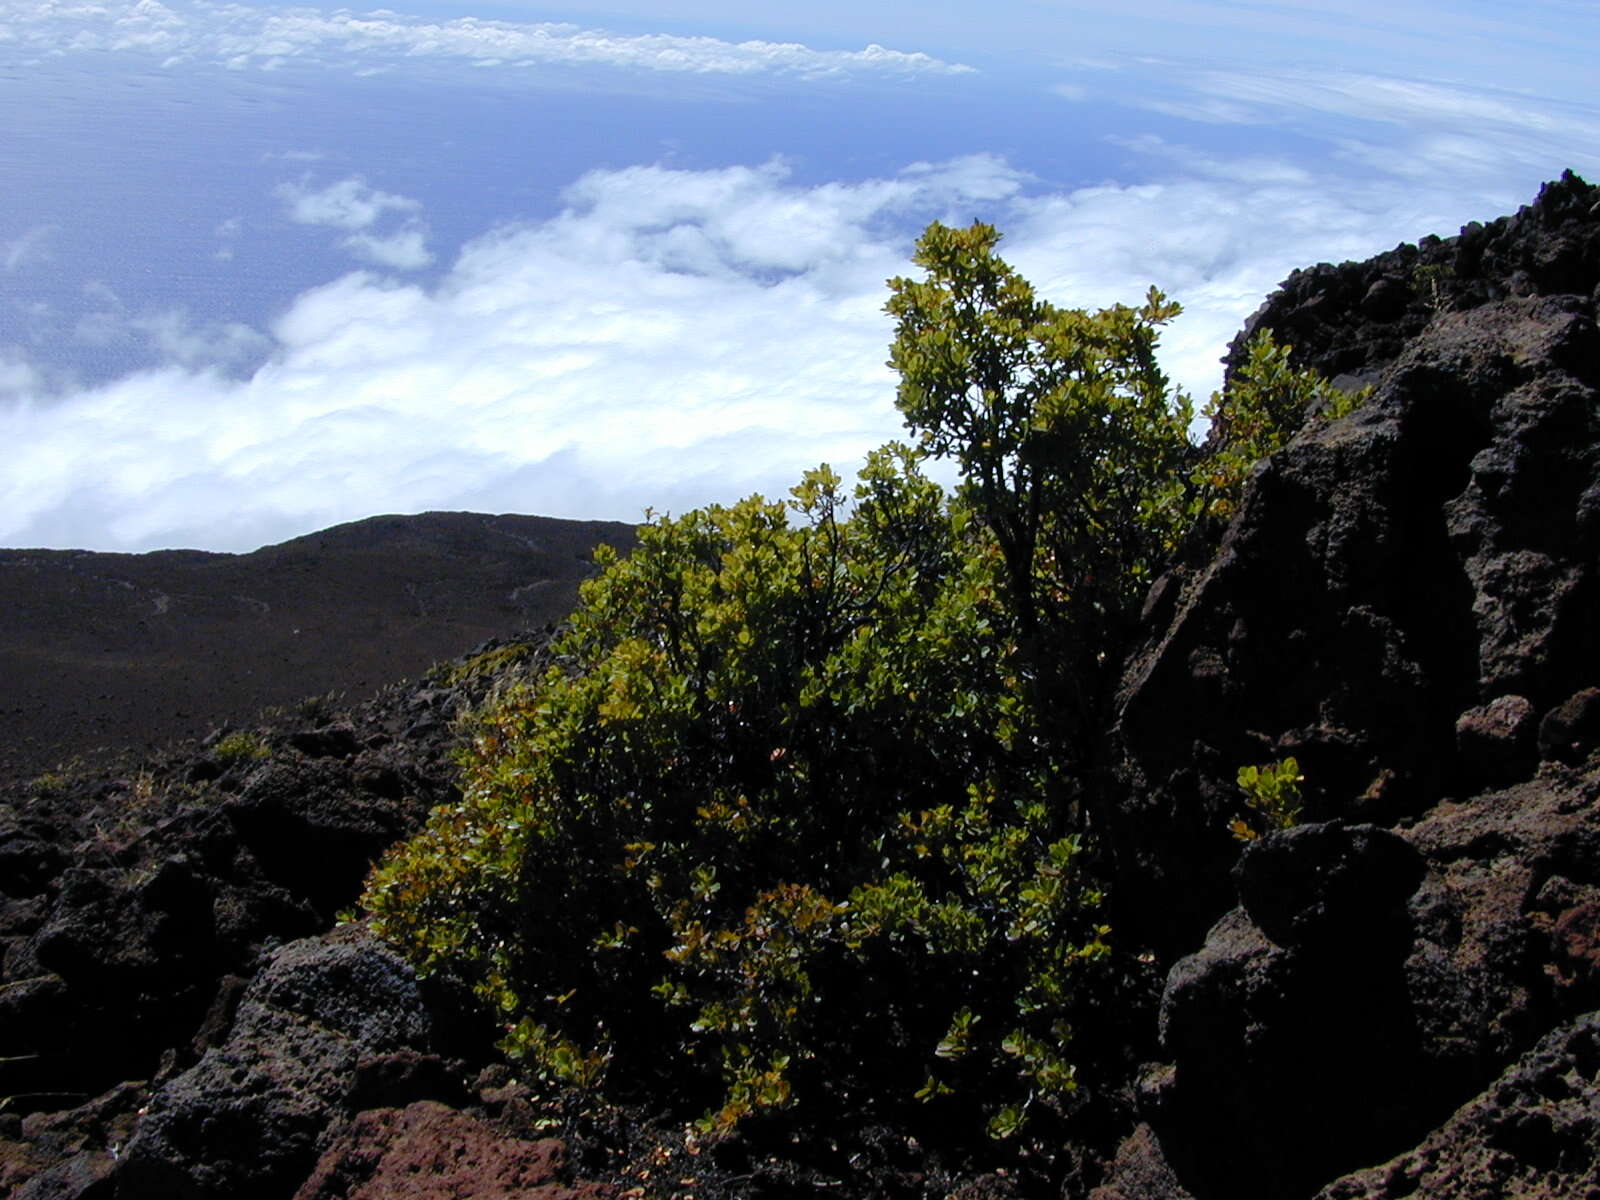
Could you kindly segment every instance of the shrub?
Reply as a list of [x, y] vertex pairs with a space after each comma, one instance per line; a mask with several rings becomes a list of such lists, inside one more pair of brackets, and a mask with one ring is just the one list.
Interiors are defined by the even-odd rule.
[[1236, 779], [1248, 806], [1257, 815], [1254, 824], [1236, 818], [1229, 827], [1236, 839], [1242, 841], [1256, 840], [1265, 833], [1290, 828], [1298, 824], [1303, 803], [1299, 785], [1304, 779], [1297, 761], [1293, 756], [1276, 763], [1240, 767]]
[[1041, 676], [1040, 701], [1087, 721], [1100, 700], [1100, 682], [1116, 658], [1105, 651], [1121, 641], [1148, 587], [1194, 524], [1186, 474], [1196, 452], [1187, 436], [1192, 413], [1187, 399], [1171, 389], [1154, 358], [1160, 328], [1182, 311], [1153, 287], [1140, 307], [1118, 305], [1093, 313], [1051, 305], [993, 252], [1000, 234], [982, 223], [961, 231], [934, 224], [924, 235], [914, 256], [927, 278], [890, 280], [889, 312], [898, 319], [890, 363], [901, 375], [897, 404], [929, 454], [956, 459], [962, 470], [961, 496], [987, 523], [1003, 555], [1010, 606]]
[[212, 749], [211, 755], [225, 770], [234, 766], [262, 760], [270, 756], [270, 749], [259, 735], [243, 731], [234, 731], [223, 736]]
[[[501, 1025], [504, 1050], [532, 1076], [591, 1089], [617, 1080], [697, 1108], [708, 1131], [802, 1103], [816, 1114], [927, 1112], [945, 1141], [965, 1130], [1009, 1137], [1038, 1113], [1065, 1108], [1077, 1083], [1072, 1041], [1111, 954], [1082, 801], [1104, 692], [1143, 589], [1206, 517], [1185, 400], [1171, 393], [1153, 360], [1157, 330], [1177, 309], [1153, 291], [1144, 306], [1089, 313], [1050, 306], [993, 253], [999, 235], [985, 225], [961, 231], [932, 226], [917, 247], [926, 279], [891, 281], [900, 405], [919, 443], [874, 452], [851, 493], [828, 467], [808, 473], [785, 506], [757, 497], [647, 522], [628, 556], [606, 549], [542, 675], [519, 669], [476, 717], [463, 761], [463, 799], [434, 812], [424, 833], [386, 856], [364, 896], [376, 928], [420, 966], [465, 983]], [[926, 455], [955, 457], [964, 480], [949, 496], [922, 472]]]
[[1350, 414], [1370, 397], [1371, 388], [1348, 394], [1315, 373], [1291, 367], [1291, 347], [1278, 345], [1265, 329], [1250, 340], [1245, 361], [1234, 371], [1226, 391], [1214, 394], [1202, 414], [1211, 421], [1209, 450], [1191, 475], [1203, 521], [1224, 521], [1234, 514], [1245, 479], [1254, 465], [1284, 445], [1310, 421], [1334, 420]]
[[1065, 1014], [1082, 972], [1106, 953], [1097, 889], [1079, 871], [1080, 840], [1043, 800], [1052, 764], [1033, 747], [1015, 690], [1016, 644], [998, 587], [999, 555], [983, 527], [920, 473], [916, 452], [894, 447], [872, 456], [847, 519], [839, 478], [824, 469], [807, 475], [787, 510], [756, 498], [649, 523], [628, 558], [606, 551], [544, 679], [514, 686], [482, 714], [467, 760], [465, 797], [383, 865], [367, 893], [378, 927], [428, 968], [457, 971], [505, 1021], [505, 1049], [534, 1073], [579, 1084], [665, 1074], [703, 1098], [706, 1128], [726, 1128], [754, 1111], [827, 1095], [891, 1104], [981, 1090], [1016, 1109], [1058, 1101], [1074, 1084], [1060, 1050]]

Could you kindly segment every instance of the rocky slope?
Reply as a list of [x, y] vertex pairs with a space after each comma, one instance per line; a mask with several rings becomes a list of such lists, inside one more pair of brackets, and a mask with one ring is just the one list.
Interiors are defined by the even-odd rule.
[[142, 752], [310, 695], [336, 692], [359, 698], [492, 636], [557, 620], [569, 610], [597, 542], [627, 545], [633, 533], [628, 525], [508, 515], [428, 513], [370, 518], [241, 555], [178, 551], [133, 555], [76, 551], [0, 550], [0, 680], [0, 779], [24, 780], [74, 761], [85, 767], [106, 766], [129, 747]]
[[[1158, 1002], [1128, 1004], [1128, 1078], [1087, 1098], [1080, 1136], [1052, 1164], [980, 1169], [880, 1129], [825, 1145], [773, 1139], [704, 1145], [640, 1111], [578, 1117], [513, 1079], [451, 997], [429, 989], [356, 926], [329, 930], [376, 852], [454, 794], [447, 760], [454, 716], [538, 647], [486, 646], [474, 657], [337, 714], [312, 705], [271, 725], [168, 754], [121, 778], [12, 789], [0, 814], [0, 1183], [20, 1197], [731, 1196], [1092, 1196], [1099, 1200], [1595, 1197], [1600, 1153], [1600, 650], [1593, 620], [1600, 583], [1600, 191], [1567, 176], [1517, 215], [1371, 260], [1296, 273], [1254, 318], [1326, 371], [1376, 383], [1373, 400], [1348, 419], [1312, 426], [1257, 470], [1215, 560], [1158, 582], [1108, 720], [1116, 816], [1101, 833], [1113, 856], [1116, 937], [1166, 976]], [[1229, 835], [1238, 767], [1294, 754], [1304, 766], [1308, 801], [1303, 824], [1243, 846]]]
[[[1143, 1082], [1147, 1127], [1128, 1145], [1102, 1195], [1331, 1196], [1587, 1195], [1600, 1142], [1600, 1088], [1589, 1013], [1600, 1000], [1600, 762], [1600, 655], [1594, 619], [1600, 589], [1600, 340], [1594, 317], [1600, 274], [1600, 192], [1568, 175], [1514, 217], [1362, 263], [1297, 273], [1255, 318], [1326, 370], [1357, 371], [1378, 383], [1375, 397], [1351, 418], [1311, 428], [1258, 469], [1215, 561], [1152, 599], [1147, 645], [1130, 660], [1118, 701], [1120, 927], [1176, 958], [1160, 1005], [1160, 1057]], [[1293, 754], [1307, 775], [1307, 824], [1239, 850], [1226, 833], [1237, 767]], [[1453, 264], [1441, 299], [1416, 265]], [[1130, 1182], [1165, 1173], [1164, 1191]], [[1530, 1100], [1531, 1078], [1551, 1081]]]

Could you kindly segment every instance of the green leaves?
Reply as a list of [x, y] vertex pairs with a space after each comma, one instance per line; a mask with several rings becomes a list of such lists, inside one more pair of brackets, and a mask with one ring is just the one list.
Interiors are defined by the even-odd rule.
[[1153, 287], [1140, 307], [1114, 306], [1095, 313], [1046, 303], [994, 251], [1000, 235], [987, 224], [956, 230], [934, 223], [919, 241], [915, 258], [926, 279], [893, 279], [887, 310], [897, 321], [890, 363], [901, 375], [897, 405], [927, 453], [956, 459], [963, 471], [962, 498], [991, 531], [1004, 563], [1003, 583], [1026, 650], [1023, 668], [1038, 679], [1034, 701], [1056, 707], [1073, 703], [1079, 721], [1087, 720], [1108, 644], [1120, 640], [1144, 590], [1170, 558], [1191, 523], [1185, 474], [1194, 455], [1187, 431], [1192, 414], [1186, 398], [1171, 390], [1155, 359], [1158, 330], [1181, 310]]
[[[1045, 1037], [1101, 936], [1091, 915], [1100, 897], [1075, 862], [1077, 844], [1045, 799], [1053, 767], [1017, 729], [1029, 722], [1019, 690], [1016, 629], [999, 576], [1003, 563], [987, 527], [921, 473], [919, 451], [891, 445], [871, 456], [851, 496], [828, 467], [807, 473], [785, 507], [756, 498], [651, 522], [630, 556], [609, 556], [552, 653], [558, 666], [540, 680], [508, 686], [478, 717], [465, 764], [464, 799], [381, 865], [366, 896], [377, 926], [423, 966], [461, 978], [504, 1023], [503, 1049], [549, 1080], [596, 1087], [607, 1077], [711, 1075], [721, 1090], [706, 1120], [712, 1129], [865, 1079], [881, 1103], [912, 1103], [941, 1057], [941, 1034], [962, 1011], [977, 1031], [946, 1087], [1051, 1090], [999, 1043], [1019, 1026]], [[857, 979], [871, 978], [872, 1012], [859, 1012], [853, 999]], [[974, 974], [1014, 983], [968, 996]]]
[[1285, 445], [1308, 421], [1339, 419], [1358, 408], [1369, 397], [1371, 388], [1355, 393], [1345, 393], [1314, 373], [1292, 367], [1290, 347], [1278, 345], [1267, 331], [1261, 331], [1250, 341], [1245, 361], [1234, 371], [1227, 391], [1216, 393], [1202, 413], [1211, 421], [1210, 453], [1195, 467], [1191, 481], [1197, 492], [1200, 519], [1225, 520], [1234, 514], [1245, 477], [1256, 463]]
[[[917, 246], [924, 278], [891, 281], [899, 405], [918, 441], [873, 452], [852, 489], [827, 465], [806, 473], [783, 504], [757, 497], [649, 521], [629, 555], [604, 550], [542, 678], [512, 673], [475, 719], [462, 761], [462, 795], [375, 870], [364, 898], [376, 928], [420, 967], [471, 990], [502, 1030], [504, 1051], [552, 1086], [602, 1089], [610, 1079], [703, 1099], [710, 1133], [791, 1105], [924, 1113], [942, 1138], [961, 1126], [1012, 1138], [1041, 1114], [1064, 1109], [1077, 1082], [1071, 1031], [1112, 952], [1082, 815], [1103, 697], [1143, 591], [1190, 534], [1231, 502], [1246, 457], [1274, 444], [1306, 405], [1328, 400], [1271, 348], [1254, 351], [1238, 398], [1218, 409], [1223, 451], [1207, 460], [1187, 441], [1189, 410], [1154, 361], [1158, 331], [1179, 309], [1153, 289], [1139, 307], [1057, 309], [996, 256], [994, 229], [931, 226]], [[1293, 819], [1293, 762], [1240, 777], [1265, 820]], [[953, 497], [923, 474], [925, 456], [954, 457], [964, 474]]]
[[1240, 767], [1236, 780], [1246, 799], [1246, 803], [1258, 816], [1254, 825], [1241, 820], [1232, 821], [1230, 830], [1238, 841], [1250, 841], [1259, 838], [1265, 832], [1289, 828], [1299, 823], [1302, 801], [1299, 784], [1305, 781], [1295, 757], [1288, 757], [1276, 763]]

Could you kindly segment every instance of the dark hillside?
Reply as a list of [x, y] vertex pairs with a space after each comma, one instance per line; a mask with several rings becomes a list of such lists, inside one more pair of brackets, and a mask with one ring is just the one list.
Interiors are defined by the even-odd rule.
[[357, 698], [493, 636], [558, 620], [570, 609], [596, 543], [629, 544], [632, 528], [621, 524], [458, 513], [372, 517], [241, 555], [170, 551], [137, 555], [43, 550], [0, 551], [0, 778], [29, 778], [76, 757], [91, 766], [129, 747], [137, 751], [248, 718], [261, 708], [333, 691]]

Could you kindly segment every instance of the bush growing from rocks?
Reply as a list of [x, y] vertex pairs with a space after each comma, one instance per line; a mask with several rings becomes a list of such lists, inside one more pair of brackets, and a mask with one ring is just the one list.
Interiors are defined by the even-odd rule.
[[[725, 1130], [763, 1110], [925, 1112], [940, 1128], [1012, 1136], [1035, 1114], [1068, 1110], [1077, 1083], [1073, 1034], [1106, 984], [1110, 934], [1089, 860], [1082, 766], [1105, 684], [1145, 588], [1211, 516], [1218, 487], [1201, 482], [1201, 454], [1188, 440], [1189, 407], [1154, 364], [1158, 328], [1178, 310], [1153, 290], [1144, 306], [1091, 313], [1051, 306], [994, 254], [997, 232], [932, 226], [917, 247], [924, 280], [891, 280], [900, 407], [920, 444], [877, 450], [852, 491], [826, 466], [807, 474], [785, 506], [756, 497], [649, 522], [626, 558], [607, 550], [542, 678], [516, 677], [479, 714], [464, 761], [464, 794], [374, 872], [365, 898], [377, 928], [422, 968], [464, 981], [504, 1027], [503, 1049], [530, 1074], [581, 1087], [645, 1080], [701, 1112], [704, 1130]], [[956, 458], [963, 482], [949, 495], [922, 472], [927, 455]], [[1232, 409], [1235, 430], [1265, 392], [1258, 387]], [[1275, 358], [1296, 397], [1313, 395]]]

